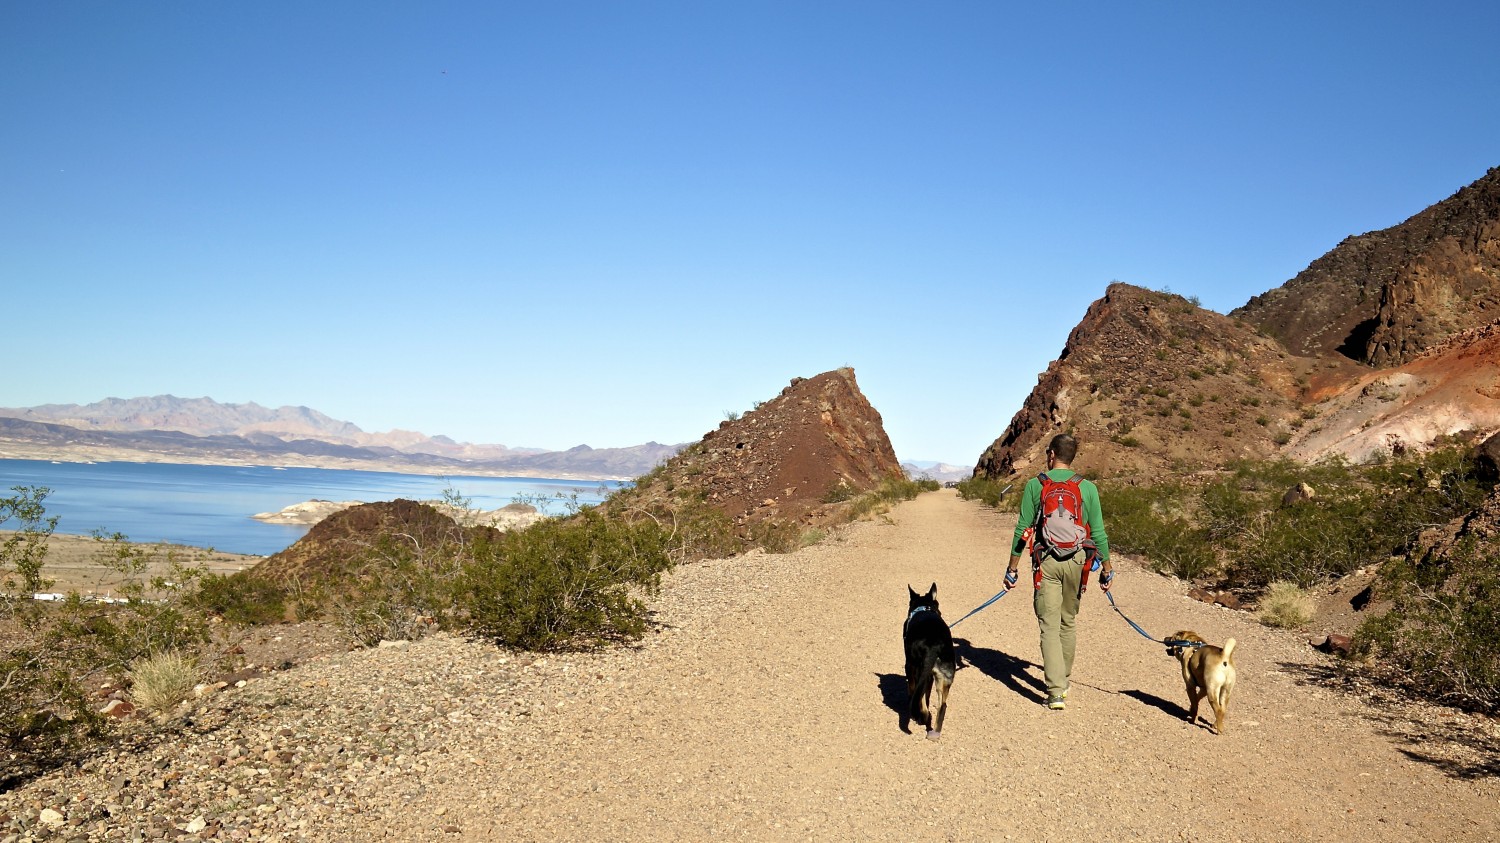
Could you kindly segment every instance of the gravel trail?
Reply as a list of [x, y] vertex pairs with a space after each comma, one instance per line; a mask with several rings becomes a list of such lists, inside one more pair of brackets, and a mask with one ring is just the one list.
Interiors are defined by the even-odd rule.
[[[110, 753], [0, 796], [0, 839], [131, 839], [187, 833], [206, 839], [371, 840], [1188, 840], [1193, 841], [1500, 840], [1495, 723], [1437, 707], [1372, 703], [1336, 680], [1329, 661], [1297, 636], [1260, 627], [1250, 616], [1186, 599], [1183, 586], [1120, 559], [1116, 597], [1124, 611], [1157, 636], [1190, 627], [1214, 643], [1235, 636], [1240, 677], [1224, 737], [1183, 721], [1186, 700], [1176, 662], [1116, 617], [1095, 587], [1085, 596], [1071, 693], [1064, 713], [1043, 708], [1036, 625], [1025, 585], [956, 629], [962, 657], [941, 742], [898, 728], [906, 701], [900, 639], [907, 587], [933, 583], [950, 622], [996, 592], [1013, 519], [944, 491], [901, 505], [887, 518], [848, 527], [818, 546], [783, 556], [756, 555], [683, 567], [669, 577], [656, 609], [660, 628], [638, 646], [604, 653], [536, 658], [450, 637], [322, 658], [213, 697], [162, 742]], [[44, 808], [62, 819], [53, 831], [39, 819]]]

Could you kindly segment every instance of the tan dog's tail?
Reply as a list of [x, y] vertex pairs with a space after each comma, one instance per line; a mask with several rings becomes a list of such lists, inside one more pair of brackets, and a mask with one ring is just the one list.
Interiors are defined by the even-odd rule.
[[1233, 638], [1228, 638], [1222, 648], [1225, 661], [1232, 664], [1233, 662], [1233, 652], [1236, 645], [1236, 640]]

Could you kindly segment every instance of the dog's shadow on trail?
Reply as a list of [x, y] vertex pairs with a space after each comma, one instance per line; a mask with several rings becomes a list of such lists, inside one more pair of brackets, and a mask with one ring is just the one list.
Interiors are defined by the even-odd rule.
[[[1038, 704], [1045, 700], [1045, 683], [1028, 672], [1028, 668], [1041, 668], [1037, 664], [994, 650], [972, 646], [966, 639], [955, 639], [955, 647], [961, 669], [972, 666], [988, 677], [1002, 683], [1023, 697]], [[903, 732], [910, 733], [909, 700], [905, 677], [901, 674], [876, 674], [883, 703], [900, 716], [900, 727]]]
[[1189, 712], [1187, 708], [1152, 694], [1137, 689], [1120, 691], [1119, 693], [1136, 700], [1146, 705], [1156, 708], [1178, 720], [1185, 720], [1188, 716]]
[[904, 733], [911, 734], [909, 725], [910, 721], [908, 710], [909, 697], [904, 676], [900, 674], [876, 674], [879, 688], [884, 704], [900, 716], [899, 727]]

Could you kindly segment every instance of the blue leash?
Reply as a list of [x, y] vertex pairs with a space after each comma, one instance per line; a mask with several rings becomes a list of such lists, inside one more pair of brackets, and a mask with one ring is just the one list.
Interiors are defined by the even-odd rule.
[[1180, 639], [1158, 639], [1153, 637], [1127, 616], [1119, 609], [1111, 592], [1105, 590], [1105, 594], [1114, 610], [1136, 631], [1145, 638], [1153, 642], [1163, 644], [1169, 647], [1190, 647], [1194, 648], [1204, 646], [1204, 642], [1187, 641]]
[[1010, 588], [1004, 588], [1000, 592], [993, 596], [958, 620], [949, 625], [951, 629], [957, 626], [958, 624], [989, 606], [1005, 596], [1008, 592]]

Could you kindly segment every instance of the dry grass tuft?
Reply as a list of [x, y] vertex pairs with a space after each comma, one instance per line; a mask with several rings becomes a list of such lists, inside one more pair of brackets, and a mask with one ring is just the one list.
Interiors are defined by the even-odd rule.
[[196, 681], [196, 665], [193, 660], [175, 651], [167, 651], [150, 655], [139, 660], [131, 670], [132, 689], [131, 695], [140, 707], [163, 715], [169, 714], [182, 702], [191, 697]]
[[1314, 613], [1314, 602], [1311, 596], [1295, 583], [1284, 581], [1277, 581], [1271, 583], [1266, 593], [1260, 602], [1258, 615], [1260, 622], [1268, 626], [1284, 628], [1294, 628], [1299, 627], [1311, 621]]

